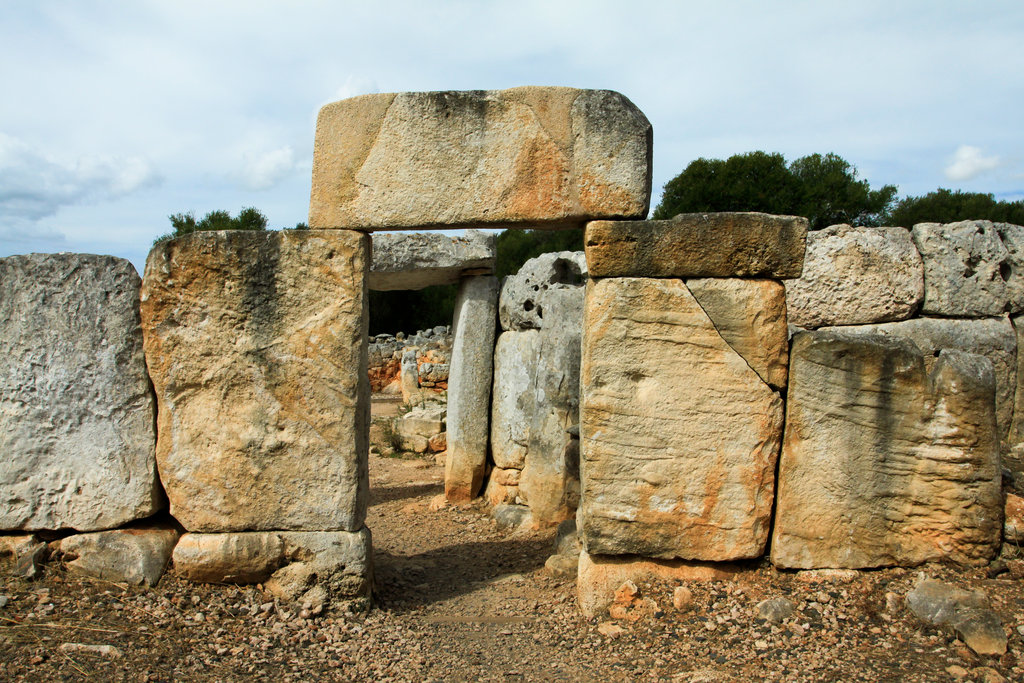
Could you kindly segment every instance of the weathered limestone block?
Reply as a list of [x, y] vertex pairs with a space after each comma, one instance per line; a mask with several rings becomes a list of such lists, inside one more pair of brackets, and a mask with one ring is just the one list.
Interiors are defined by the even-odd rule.
[[1020, 545], [1024, 544], [1024, 498], [1012, 493], [1007, 493], [1005, 497], [1004, 512], [1004, 525], [1003, 529], [1004, 539], [1005, 543]]
[[499, 335], [494, 352], [494, 370], [491, 433], [491, 451], [496, 467], [522, 469], [529, 447], [531, 417], [534, 411], [534, 383], [540, 333], [536, 330], [505, 331]]
[[155, 586], [163, 575], [179, 536], [177, 529], [169, 526], [151, 526], [73, 535], [60, 540], [58, 546], [63, 562], [69, 573], [82, 575], [120, 583]]
[[652, 557], [722, 561], [760, 556], [766, 543], [774, 491], [774, 471], [782, 430], [782, 401], [718, 333], [712, 322], [680, 280], [639, 278], [593, 279], [587, 286], [582, 367], [581, 473], [583, 490], [579, 521], [585, 549], [592, 554], [637, 554]]
[[808, 222], [805, 218], [749, 212], [726, 213], [680, 214], [669, 220], [597, 221], [587, 224], [585, 236], [585, 251], [590, 277], [758, 277], [775, 279], [800, 277], [802, 271]]
[[396, 421], [396, 427], [399, 434], [403, 436], [412, 436], [416, 435], [429, 438], [444, 431], [446, 409], [442, 406], [431, 406], [413, 409]]
[[836, 330], [800, 333], [793, 340], [785, 440], [779, 467], [778, 494], [771, 557], [774, 565], [786, 568], [907, 566], [946, 559], [963, 564], [984, 564], [998, 548], [1002, 521], [999, 456], [994, 407], [995, 381], [990, 362], [982, 356], [945, 349], [926, 366], [926, 357], [910, 340]]
[[762, 380], [774, 388], [785, 388], [788, 371], [788, 333], [786, 299], [786, 291], [781, 283], [771, 280], [745, 280], [730, 278], [688, 279], [685, 284], [705, 313], [709, 316], [720, 335], [750, 366]]
[[726, 581], [735, 580], [741, 572], [739, 566], [726, 563], [709, 563], [679, 560], [654, 560], [649, 557], [592, 555], [584, 551], [579, 556], [577, 587], [579, 604], [584, 617], [590, 618], [602, 614], [613, 603], [615, 591], [627, 581], [641, 583], [653, 581], [690, 582]]
[[401, 358], [400, 373], [400, 384], [403, 401], [408, 404], [415, 404], [420, 402], [421, 397], [417, 359], [417, 352], [414, 348], [404, 351]]
[[329, 104], [320, 109], [316, 130], [309, 223], [312, 228], [345, 228], [367, 230], [465, 226], [567, 226], [595, 218], [641, 217], [648, 212], [651, 185], [652, 127], [642, 112], [618, 92], [555, 87], [525, 87], [499, 91], [421, 92], [364, 95]]
[[1015, 330], [1006, 316], [997, 318], [961, 319], [921, 318], [898, 322], [839, 328], [823, 328], [838, 331], [847, 331], [852, 334], [881, 334], [910, 340], [926, 355], [933, 356], [943, 349], [953, 349], [983, 355], [991, 361], [995, 372], [996, 390], [996, 418], [1000, 439], [1006, 439], [1014, 416], [1015, 389], [1017, 382], [1017, 347]]
[[369, 289], [378, 291], [399, 290], [416, 290], [431, 286], [453, 284], [466, 276], [493, 273], [496, 259], [496, 246], [495, 235], [467, 229], [464, 236], [451, 236], [441, 233], [385, 233], [372, 235], [372, 263], [369, 276]]
[[529, 506], [535, 523], [542, 525], [554, 525], [572, 516], [578, 502], [570, 493], [578, 490], [578, 449], [566, 448], [573, 439], [565, 430], [579, 424], [579, 376], [584, 296], [585, 290], [582, 286], [560, 289], [548, 289], [537, 299], [544, 311], [544, 323], [539, 333], [536, 360], [533, 366], [533, 410], [530, 419], [528, 450], [519, 486], [520, 495], [524, 503]]
[[786, 281], [786, 301], [790, 323], [805, 328], [815, 328], [826, 325], [854, 325], [907, 319], [915, 314], [924, 296], [923, 263], [908, 229], [897, 227], [855, 227], [843, 224], [808, 233], [803, 273], [800, 278]]
[[190, 533], [183, 535], [173, 551], [174, 572], [192, 581], [216, 583], [264, 583], [266, 589], [281, 598], [319, 604], [352, 602], [363, 603], [368, 600], [372, 578], [372, 544], [369, 530], [364, 527], [357, 531], [253, 532], [202, 534]]
[[1007, 257], [1000, 272], [1006, 284], [1009, 308], [1009, 312], [1014, 313], [1024, 312], [1024, 226], [1005, 223], [993, 223], [1003, 245], [1007, 251]]
[[38, 530], [67, 528], [85, 531], [108, 529], [154, 514], [160, 505], [154, 451], [154, 405], [144, 360], [138, 307], [140, 279], [130, 262], [115, 257], [78, 254], [37, 254], [0, 258], [0, 530]]
[[914, 242], [923, 259], [925, 288], [922, 312], [928, 314], [962, 317], [999, 316], [1007, 310], [1008, 296], [1006, 284], [1000, 269], [1009, 255], [992, 223], [988, 221], [964, 221], [949, 224], [921, 223], [914, 226], [912, 232]]
[[456, 299], [453, 332], [454, 337], [449, 379], [447, 426], [447, 453], [445, 479], [445, 495], [450, 502], [468, 502], [479, 493], [483, 482], [488, 444], [494, 342], [497, 320], [498, 282], [494, 276], [479, 276], [463, 279]]
[[156, 245], [148, 257], [143, 285], [142, 312], [147, 361], [159, 403], [157, 459], [173, 514], [189, 531], [229, 531], [278, 529], [359, 530], [365, 516], [368, 486], [367, 465], [369, 409], [365, 306], [369, 237], [349, 231], [199, 232]]
[[[542, 298], [548, 290], [581, 289], [587, 278], [586, 260], [583, 252], [552, 252], [527, 260], [517, 273], [506, 278], [502, 285], [499, 301], [499, 317], [502, 329], [507, 331], [533, 329], [549, 326], [552, 318], [549, 312], [546, 320]], [[581, 313], [579, 318], [573, 321], [578, 329], [583, 318]], [[559, 321], [555, 324], [563, 325], [567, 323]]]

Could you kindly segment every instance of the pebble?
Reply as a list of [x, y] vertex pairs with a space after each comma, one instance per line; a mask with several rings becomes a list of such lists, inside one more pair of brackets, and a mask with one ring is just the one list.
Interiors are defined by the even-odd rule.
[[4, 595], [0, 595], [0, 608], [4, 608], [9, 602], [9, 600], [8, 596]]

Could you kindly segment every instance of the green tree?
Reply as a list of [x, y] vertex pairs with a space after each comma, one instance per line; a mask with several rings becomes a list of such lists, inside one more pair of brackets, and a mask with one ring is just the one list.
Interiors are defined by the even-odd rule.
[[921, 197], [907, 197], [899, 201], [887, 217], [889, 224], [910, 227], [917, 223], [928, 222], [948, 223], [964, 220], [986, 220], [1019, 224], [1024, 224], [1024, 199], [1013, 202], [997, 201], [992, 194], [964, 192], [940, 188]]
[[800, 158], [788, 164], [782, 154], [756, 151], [729, 157], [725, 160], [700, 158], [692, 162], [677, 176], [665, 185], [662, 199], [652, 215], [656, 219], [666, 219], [680, 213], [721, 211], [760, 211], [768, 213], [802, 215], [809, 219], [812, 229], [819, 229], [835, 223], [846, 222], [858, 225], [877, 225], [895, 199], [897, 188], [891, 184], [873, 191], [866, 180], [858, 180], [856, 168], [836, 154], [815, 154]]
[[583, 251], [583, 228], [563, 230], [527, 230], [509, 229], [499, 233], [496, 239], [497, 258], [496, 275], [500, 278], [516, 273], [527, 260], [548, 252], [571, 251]]
[[266, 230], [268, 222], [266, 217], [257, 209], [253, 207], [247, 207], [242, 209], [236, 217], [232, 217], [229, 212], [222, 210], [209, 211], [201, 220], [197, 221], [194, 212], [178, 213], [167, 216], [172, 226], [172, 232], [162, 235], [155, 240], [154, 244], [195, 232], [200, 231], [235, 230]]

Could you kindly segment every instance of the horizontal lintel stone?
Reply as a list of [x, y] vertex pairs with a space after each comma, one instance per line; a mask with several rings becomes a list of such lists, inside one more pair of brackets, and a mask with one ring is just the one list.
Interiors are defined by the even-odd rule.
[[802, 217], [772, 215], [754, 212], [680, 214], [668, 220], [610, 221], [606, 220], [590, 222], [586, 227], [585, 250], [590, 277], [752, 277], [779, 279], [800, 277], [803, 267], [808, 221]]

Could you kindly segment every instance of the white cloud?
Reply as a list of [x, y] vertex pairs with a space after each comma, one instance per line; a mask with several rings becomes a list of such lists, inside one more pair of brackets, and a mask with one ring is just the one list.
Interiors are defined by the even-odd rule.
[[0, 218], [12, 221], [35, 220], [53, 215], [62, 207], [125, 196], [141, 189], [159, 184], [160, 178], [149, 162], [140, 157], [123, 158], [104, 156], [83, 157], [70, 163], [64, 162], [14, 137], [0, 133]]
[[293, 148], [287, 145], [256, 156], [247, 155], [242, 175], [243, 186], [251, 190], [265, 190], [273, 187], [295, 170], [298, 166]]
[[998, 156], [984, 157], [980, 148], [967, 145], [961, 145], [954, 154], [951, 162], [944, 170], [946, 178], [953, 181], [963, 181], [972, 179], [999, 166], [1001, 162]]

